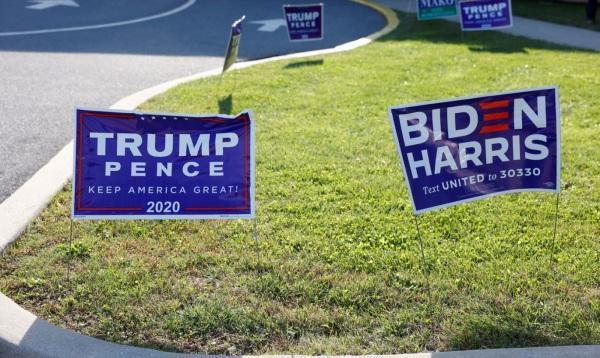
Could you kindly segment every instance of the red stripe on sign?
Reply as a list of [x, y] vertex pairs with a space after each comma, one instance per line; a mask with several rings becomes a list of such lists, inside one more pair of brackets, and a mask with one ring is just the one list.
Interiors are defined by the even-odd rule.
[[82, 170], [83, 148], [83, 129], [84, 113], [81, 113], [79, 117], [79, 135], [78, 142], [79, 146], [78, 150], [79, 160], [77, 175], [78, 176], [77, 181], [77, 189], [76, 193], [77, 197], [77, 209], [81, 209], [81, 201], [82, 179]]
[[197, 207], [199, 208], [193, 207], [185, 208], [182, 210], [187, 211], [199, 211], [204, 210], [215, 211], [219, 210], [224, 211], [241, 210], [245, 210], [249, 208], [246, 206], [241, 206], [239, 207]]
[[480, 107], [484, 110], [507, 107], [509, 106], [509, 100], [502, 100], [498, 101], [484, 102], [479, 103]]
[[509, 129], [509, 123], [501, 123], [503, 124], [489, 125], [482, 127], [479, 133], [484, 134], [496, 132], [505, 131]]
[[244, 200], [244, 206], [246, 209], [249, 205], [248, 181], [250, 176], [249, 171], [250, 170], [249, 166], [250, 153], [249, 155], [250, 145], [250, 141], [248, 133], [249, 121], [249, 117], [248, 119], [245, 115], [241, 117], [244, 124], [244, 135], [246, 143], [244, 150], [245, 171], [244, 178], [244, 186], [243, 190]]
[[484, 121], [488, 121], [504, 119], [508, 119], [509, 115], [509, 113], [507, 112], [496, 112], [498, 113], [494, 113], [484, 114]]
[[82, 208], [79, 210], [94, 211], [140, 211], [144, 209], [142, 208], [137, 207], [131, 208], [125, 208], [121, 207], [115, 208], [104, 207], [102, 208]]

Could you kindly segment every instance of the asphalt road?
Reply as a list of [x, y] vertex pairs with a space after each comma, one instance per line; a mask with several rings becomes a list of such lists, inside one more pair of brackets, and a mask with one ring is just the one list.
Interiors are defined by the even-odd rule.
[[[325, 38], [321, 41], [289, 43], [285, 26], [271, 32], [259, 31], [262, 25], [251, 23], [258, 20], [282, 19], [282, 3], [303, 3], [307, 1], [246, 0], [13, 0], [0, 2], [0, 132], [0, 203], [9, 196], [72, 139], [74, 107], [106, 108], [127, 95], [166, 81], [221, 66], [231, 23], [242, 15], [246, 15], [239, 55], [241, 59], [254, 59], [335, 46], [375, 32], [385, 25], [383, 17], [371, 9], [346, 0], [325, 1]], [[72, 30], [90, 26], [98, 27], [94, 29]], [[67, 28], [71, 31], [51, 32]]]

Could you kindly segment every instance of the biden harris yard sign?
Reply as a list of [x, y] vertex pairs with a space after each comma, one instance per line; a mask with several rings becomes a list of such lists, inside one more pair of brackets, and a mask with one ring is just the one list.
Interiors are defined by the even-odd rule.
[[221, 218], [255, 218], [254, 195], [254, 124], [252, 112], [246, 111], [235, 116], [217, 115], [189, 115], [122, 112], [76, 109], [73, 196], [73, 218], [80, 219], [198, 219]]
[[558, 87], [525, 90], [394, 107], [390, 107], [389, 114], [414, 212], [417, 214], [503, 193], [526, 191], [558, 192], [560, 188], [560, 128]]
[[324, 9], [322, 2], [318, 4], [300, 5], [283, 5], [284, 17], [287, 25], [289, 40], [293, 42], [296, 41], [304, 41], [319, 40], [323, 39]]
[[510, 27], [512, 26], [512, 13], [510, 0], [469, 0], [459, 2], [461, 21], [461, 27], [463, 31], [487, 30], [491, 30]]

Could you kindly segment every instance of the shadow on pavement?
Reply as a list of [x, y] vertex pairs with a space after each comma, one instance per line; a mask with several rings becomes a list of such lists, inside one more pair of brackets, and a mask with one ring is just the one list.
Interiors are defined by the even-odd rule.
[[299, 68], [309, 66], [316, 66], [323, 65], [324, 61], [323, 59], [319, 59], [317, 60], [309, 60], [290, 63], [289, 63], [282, 68], [286, 69]]

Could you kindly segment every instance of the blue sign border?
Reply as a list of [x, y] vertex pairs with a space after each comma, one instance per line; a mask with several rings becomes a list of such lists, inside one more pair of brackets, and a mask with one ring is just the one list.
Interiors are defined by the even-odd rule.
[[[218, 219], [256, 219], [255, 184], [255, 124], [253, 110], [245, 110], [236, 115], [210, 114], [155, 113], [151, 113], [108, 109], [97, 109], [76, 107], [74, 111], [74, 117], [73, 136], [74, 140], [73, 149], [73, 172], [72, 191], [71, 218], [74, 220], [133, 220], [137, 219], [146, 220], [195, 220]], [[77, 154], [78, 146], [77, 139], [79, 138], [77, 134], [78, 128], [78, 112], [105, 113], [110, 113], [128, 115], [140, 115], [171, 116], [186, 117], [199, 119], [208, 118], [236, 119], [243, 115], [247, 115], [249, 119], [249, 127], [250, 131], [249, 140], [249, 186], [250, 212], [242, 214], [200, 214], [178, 215], [88, 215], [76, 214], [75, 209], [76, 199], [76, 184], [79, 177], [77, 174], [77, 162], [78, 158]]]
[[[543, 87], [524, 89], [502, 92], [487, 93], [470, 96], [461, 97], [415, 103], [407, 105], [393, 106], [388, 107], [388, 118], [390, 122], [397, 150], [399, 155], [405, 181], [411, 202], [414, 214], [420, 214], [453, 206], [460, 204], [484, 199], [490, 197], [505, 194], [521, 192], [547, 192], [556, 193], [560, 192], [561, 151], [560, 148], [561, 139], [560, 122], [560, 98], [558, 86]], [[547, 189], [536, 188], [530, 189], [515, 189], [499, 191], [465, 199], [453, 201], [448, 203], [417, 210], [408, 176], [408, 172], [403, 159], [404, 158], [397, 132], [392, 110], [399, 109], [405, 109], [419, 106], [473, 99], [478, 99], [488, 97], [515, 94], [543, 90], [554, 90], [556, 95], [555, 97], [556, 135], [557, 150], [556, 157], [556, 187]]]

